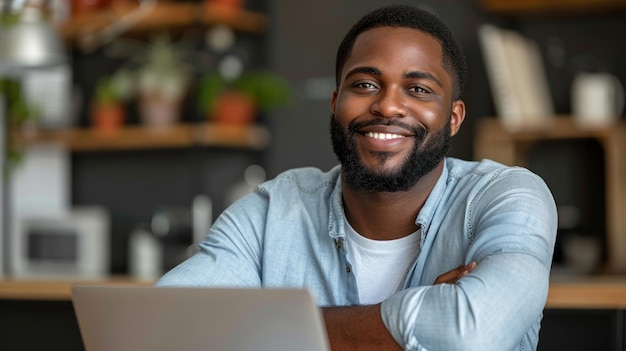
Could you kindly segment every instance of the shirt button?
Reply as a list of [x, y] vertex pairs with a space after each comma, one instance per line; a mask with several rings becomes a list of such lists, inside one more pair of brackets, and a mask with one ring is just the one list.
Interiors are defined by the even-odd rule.
[[336, 243], [336, 245], [337, 249], [341, 249], [343, 245], [343, 239], [339, 239]]
[[351, 273], [351, 266], [347, 265], [349, 266], [346, 266], [346, 271], [347, 273]]

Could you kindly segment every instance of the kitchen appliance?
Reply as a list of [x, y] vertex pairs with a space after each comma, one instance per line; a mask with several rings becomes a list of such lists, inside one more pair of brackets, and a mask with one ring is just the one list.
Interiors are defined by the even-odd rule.
[[60, 276], [76, 278], [100, 278], [106, 276], [109, 270], [109, 263], [110, 219], [107, 211], [102, 207], [76, 207], [65, 215], [46, 217], [24, 217], [16, 223], [9, 253], [12, 273], [14, 277], [55, 277]]
[[171, 269], [197, 252], [200, 243], [208, 233], [212, 223], [212, 201], [207, 195], [199, 194], [193, 198], [192, 207], [168, 206], [157, 209], [153, 215], [149, 224], [138, 224], [131, 233], [128, 242], [129, 248], [128, 252], [129, 270], [130, 275], [141, 280], [154, 279], [158, 278], [166, 271]]

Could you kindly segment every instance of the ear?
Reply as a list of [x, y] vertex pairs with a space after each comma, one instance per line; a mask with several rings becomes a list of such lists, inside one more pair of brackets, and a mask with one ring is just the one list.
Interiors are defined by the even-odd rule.
[[457, 100], [453, 102], [452, 107], [450, 124], [451, 128], [451, 137], [457, 134], [464, 120], [466, 112], [465, 105], [462, 100]]
[[331, 101], [331, 113], [335, 114], [335, 110], [337, 99], [337, 89], [333, 90]]

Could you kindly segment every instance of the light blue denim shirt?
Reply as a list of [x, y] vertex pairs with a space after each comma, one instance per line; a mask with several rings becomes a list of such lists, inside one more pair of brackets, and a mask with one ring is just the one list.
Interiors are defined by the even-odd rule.
[[[396, 293], [382, 303], [381, 312], [383, 321], [398, 343], [408, 350], [536, 350], [542, 313], [547, 296], [550, 270], [557, 226], [556, 206], [548, 188], [541, 178], [523, 168], [509, 167], [490, 161], [472, 162], [447, 157], [443, 172], [415, 221], [421, 228], [421, 249], [406, 276], [404, 289]], [[339, 166], [326, 173], [313, 168], [290, 170], [259, 186], [257, 190], [236, 202], [221, 214], [200, 246], [200, 251], [162, 277], [155, 286], [304, 287], [310, 289], [320, 306], [358, 305], [359, 301], [355, 278], [346, 254], [350, 247], [346, 244]], [[454, 284], [432, 285], [437, 276], [470, 261], [478, 261], [477, 269]]]

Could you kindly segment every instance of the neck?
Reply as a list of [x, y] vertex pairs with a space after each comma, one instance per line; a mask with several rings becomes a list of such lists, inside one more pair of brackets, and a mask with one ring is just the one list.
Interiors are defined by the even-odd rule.
[[379, 192], [355, 191], [346, 187], [342, 177], [342, 190], [344, 210], [351, 226], [361, 235], [374, 240], [388, 240], [397, 239], [411, 234], [416, 231], [418, 227], [415, 223], [418, 214], [436, 183], [442, 173], [443, 165], [443, 160], [437, 167], [423, 177], [412, 187], [408, 191], [398, 192]]

